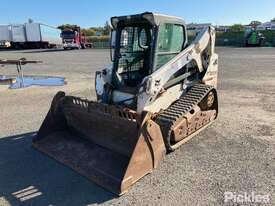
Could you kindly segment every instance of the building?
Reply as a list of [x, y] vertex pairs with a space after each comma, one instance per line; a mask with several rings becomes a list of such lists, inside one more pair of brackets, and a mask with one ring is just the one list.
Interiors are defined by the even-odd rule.
[[230, 26], [217, 25], [216, 27], [215, 25], [216, 31], [222, 32], [226, 32], [230, 30]]
[[267, 30], [275, 30], [275, 22], [266, 22], [262, 24], [257, 26], [256, 29], [260, 31]]
[[[204, 28], [213, 25], [210, 23], [206, 23], [200, 24], [192, 23], [187, 25], [187, 29], [190, 31], [198, 31]], [[229, 31], [230, 30], [230, 26], [229, 26], [218, 25], [214, 26], [216, 30], [216, 31], [225, 32]]]
[[206, 27], [208, 27], [212, 25], [211, 23], [206, 23], [200, 24], [192, 23], [187, 25], [187, 29], [190, 30], [197, 31], [202, 29]]

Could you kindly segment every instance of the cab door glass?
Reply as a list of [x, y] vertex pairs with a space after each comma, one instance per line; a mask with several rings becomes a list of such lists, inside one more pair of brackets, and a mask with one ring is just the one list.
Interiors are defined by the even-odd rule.
[[159, 28], [158, 40], [157, 51], [157, 59], [156, 68], [159, 68], [165, 64], [175, 56], [182, 51], [184, 45], [185, 39], [184, 27], [181, 25], [165, 23], [166, 24], [161, 24]]

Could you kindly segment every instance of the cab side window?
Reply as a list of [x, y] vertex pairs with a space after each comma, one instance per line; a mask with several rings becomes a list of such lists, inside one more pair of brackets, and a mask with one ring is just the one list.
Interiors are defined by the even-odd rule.
[[157, 57], [156, 69], [158, 69], [169, 61], [179, 53], [182, 51], [185, 41], [185, 36], [184, 27], [181, 25], [165, 23], [160, 25], [159, 30], [158, 41], [157, 50], [157, 54], [156, 59]]

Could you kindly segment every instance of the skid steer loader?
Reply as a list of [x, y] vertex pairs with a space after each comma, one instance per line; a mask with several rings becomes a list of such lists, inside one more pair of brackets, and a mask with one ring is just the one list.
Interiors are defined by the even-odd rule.
[[119, 195], [125, 194], [134, 183], [157, 167], [165, 154], [173, 151], [215, 120], [218, 113], [217, 87], [218, 55], [214, 52], [215, 40], [215, 30], [211, 27], [205, 27], [193, 42], [188, 45], [186, 26], [182, 18], [146, 12], [141, 14], [128, 16], [112, 17], [111, 22], [113, 29], [111, 37], [111, 58], [113, 63], [102, 70], [96, 73], [95, 86], [98, 101], [90, 101], [82, 98], [71, 96], [66, 96], [64, 92], [58, 92], [52, 102], [51, 107], [42, 125], [33, 141], [33, 146], [57, 160], [67, 165], [101, 186]]

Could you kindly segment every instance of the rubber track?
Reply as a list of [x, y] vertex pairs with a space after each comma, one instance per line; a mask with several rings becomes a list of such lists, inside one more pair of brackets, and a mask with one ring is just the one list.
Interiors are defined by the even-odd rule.
[[214, 87], [209, 85], [201, 84], [194, 84], [189, 90], [186, 94], [181, 97], [171, 105], [171, 106], [164, 110], [157, 116], [156, 121], [159, 125], [161, 129], [163, 135], [167, 150], [169, 151], [173, 151], [172, 147], [171, 146], [170, 138], [172, 129], [176, 121], [183, 116], [184, 116], [194, 108], [194, 106], [198, 105], [204, 98]]

